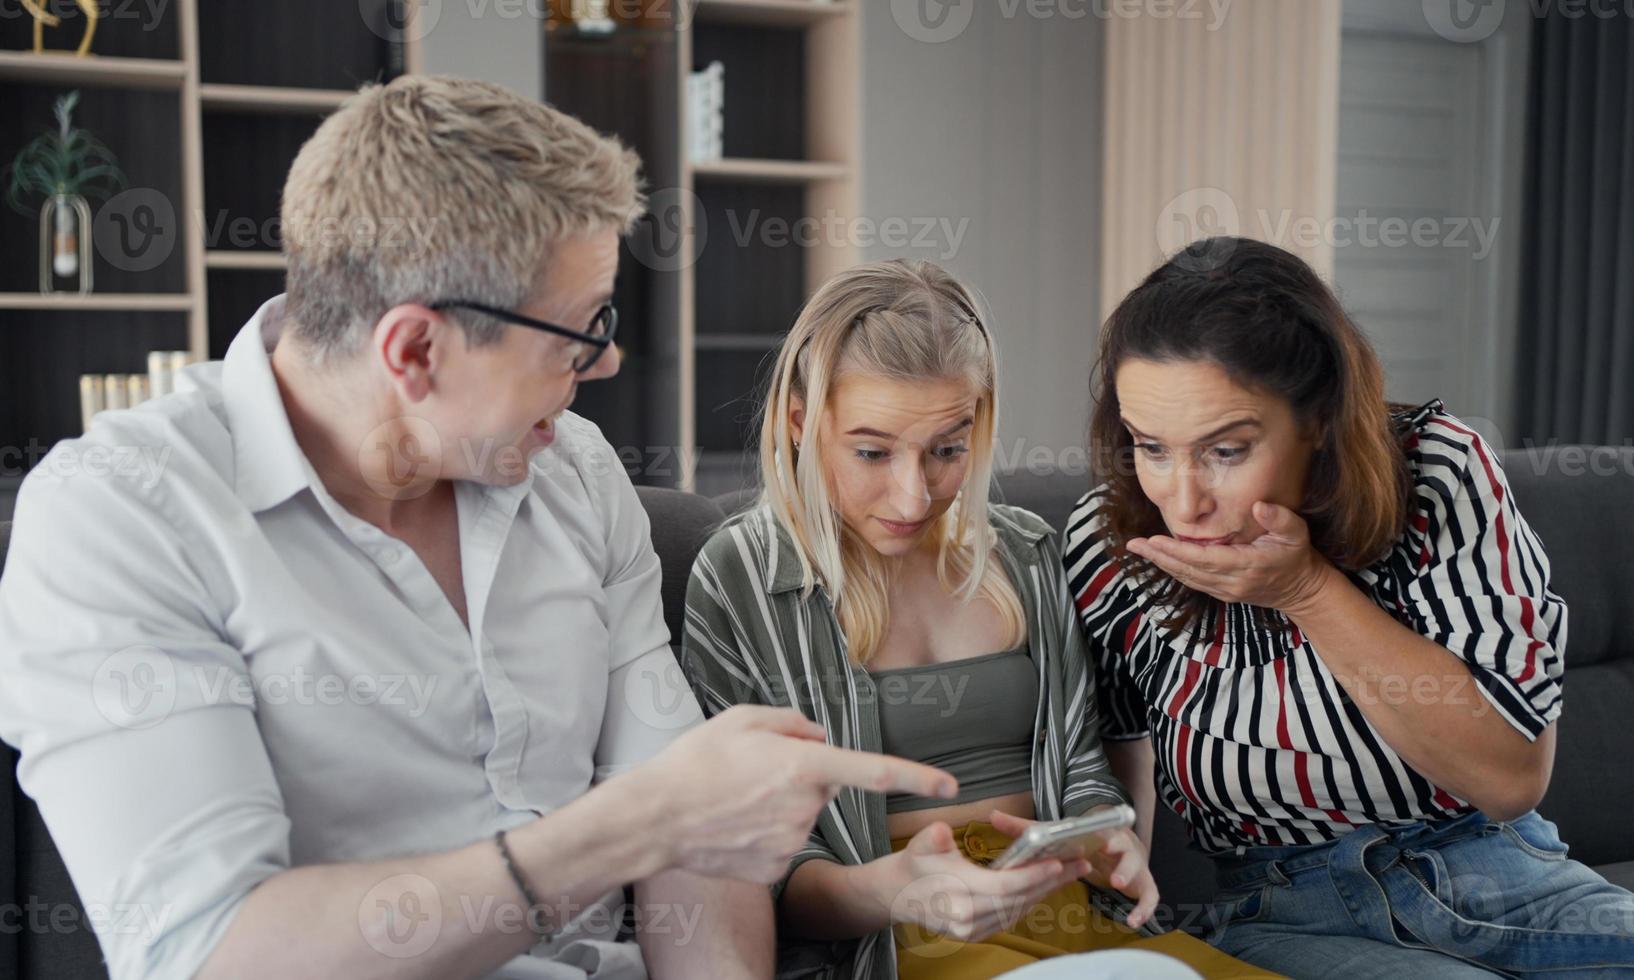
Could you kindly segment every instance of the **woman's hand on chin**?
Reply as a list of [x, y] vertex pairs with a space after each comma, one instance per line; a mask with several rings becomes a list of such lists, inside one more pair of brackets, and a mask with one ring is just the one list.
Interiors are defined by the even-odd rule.
[[1262, 501], [1253, 506], [1253, 516], [1266, 531], [1249, 544], [1195, 545], [1162, 535], [1130, 539], [1126, 548], [1188, 587], [1229, 603], [1244, 603], [1279, 610], [1296, 618], [1299, 610], [1310, 607], [1338, 570], [1311, 545], [1308, 525], [1293, 509]]

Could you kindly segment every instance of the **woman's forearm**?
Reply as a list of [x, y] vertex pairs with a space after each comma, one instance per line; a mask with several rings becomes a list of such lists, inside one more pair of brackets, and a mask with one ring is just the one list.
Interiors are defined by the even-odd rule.
[[1508, 723], [1482, 694], [1468, 666], [1449, 650], [1405, 626], [1376, 605], [1339, 571], [1331, 566], [1324, 582], [1300, 608], [1285, 610], [1302, 631], [1355, 704], [1389, 746], [1426, 778], [1499, 819], [1508, 819], [1532, 809], [1546, 788], [1553, 762], [1554, 725], [1533, 743]]
[[1155, 781], [1155, 756], [1149, 737], [1126, 740], [1103, 739], [1103, 748], [1114, 776], [1122, 783], [1128, 792], [1137, 815], [1136, 832], [1142, 843], [1150, 851], [1156, 802]]
[[808, 859], [793, 872], [781, 896], [778, 906], [778, 917], [785, 930], [806, 939], [841, 940], [858, 938], [892, 925], [888, 878], [897, 863], [893, 854], [862, 865], [844, 865], [824, 859]]

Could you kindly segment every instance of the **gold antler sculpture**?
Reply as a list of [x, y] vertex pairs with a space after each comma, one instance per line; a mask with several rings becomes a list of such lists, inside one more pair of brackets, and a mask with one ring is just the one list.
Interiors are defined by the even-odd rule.
[[[33, 33], [33, 50], [37, 53], [43, 52], [43, 27], [48, 26], [55, 28], [61, 25], [61, 18], [49, 12], [36, 0], [21, 0], [22, 7], [34, 18]], [[77, 4], [86, 16], [87, 26], [85, 33], [75, 53], [78, 57], [88, 55], [92, 40], [100, 14], [96, 0], [76, 0]]]

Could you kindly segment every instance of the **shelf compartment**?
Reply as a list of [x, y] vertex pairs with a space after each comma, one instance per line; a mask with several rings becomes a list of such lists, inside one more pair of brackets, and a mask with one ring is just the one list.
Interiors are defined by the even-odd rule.
[[697, 388], [698, 393], [695, 419], [698, 448], [706, 452], [739, 453], [757, 440], [761, 399], [767, 386], [774, 363], [772, 351], [718, 351], [698, 356], [696, 364]]
[[[93, 290], [100, 294], [162, 294], [187, 292], [186, 267], [187, 209], [182, 187], [182, 93], [143, 89], [118, 90], [97, 88], [84, 90], [74, 113], [74, 124], [95, 136], [113, 152], [124, 175], [125, 196], [116, 207], [131, 220], [102, 220], [103, 236], [97, 237], [95, 216], [104, 213], [110, 199], [91, 198]], [[54, 103], [65, 90], [49, 84], [6, 85], [0, 101], [0, 160], [13, 160], [24, 143], [52, 126]], [[39, 231], [37, 214], [22, 215], [7, 207], [0, 209], [0, 293], [34, 293], [38, 291]]]
[[218, 359], [224, 356], [227, 347], [245, 324], [266, 300], [284, 292], [284, 275], [282, 269], [218, 268], [207, 271], [208, 307], [208, 351], [210, 359]]
[[204, 180], [204, 217], [202, 229], [206, 254], [226, 252], [273, 252], [281, 249], [280, 204], [284, 180], [300, 148], [318, 126], [320, 119], [309, 115], [251, 115], [230, 113], [210, 116], [203, 126], [202, 157]]
[[7, 397], [0, 400], [0, 445], [19, 447], [25, 455], [25, 467], [36, 462], [56, 441], [82, 433], [78, 379], [81, 374], [146, 373], [148, 351], [185, 349], [188, 342], [188, 317], [184, 312], [134, 311], [122, 307], [103, 311], [37, 313], [22, 328], [0, 330], [0, 363], [15, 367], [6, 377]]
[[810, 158], [807, 147], [807, 31], [749, 25], [700, 23], [692, 31], [691, 70], [702, 70], [715, 60], [724, 64], [723, 156], [730, 160], [807, 162]]
[[[398, 25], [404, 9], [418, 4], [421, 0], [366, 0], [332, 3], [231, 3], [208, 0], [197, 5], [201, 81], [208, 83], [351, 91], [367, 81], [388, 80], [405, 71], [407, 54]], [[290, 58], [290, 51], [299, 51], [300, 58]]]
[[806, 266], [810, 250], [795, 240], [808, 216], [806, 190], [799, 186], [763, 183], [724, 183], [698, 187], [703, 244], [695, 268], [695, 340], [711, 335], [755, 335], [778, 339], [789, 331], [807, 295]]

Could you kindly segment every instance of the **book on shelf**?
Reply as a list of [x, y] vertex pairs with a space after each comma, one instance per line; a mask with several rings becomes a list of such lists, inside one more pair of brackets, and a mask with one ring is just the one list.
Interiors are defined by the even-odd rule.
[[96, 414], [106, 410], [136, 407], [146, 401], [177, 391], [177, 375], [189, 364], [198, 360], [188, 351], [151, 351], [147, 357], [148, 371], [144, 374], [122, 374], [118, 373], [81, 375], [79, 381], [82, 430], [88, 431]]
[[694, 163], [718, 160], [723, 156], [724, 111], [724, 64], [717, 60], [710, 63], [706, 68], [689, 73], [686, 84], [687, 110], [687, 141], [689, 158]]

